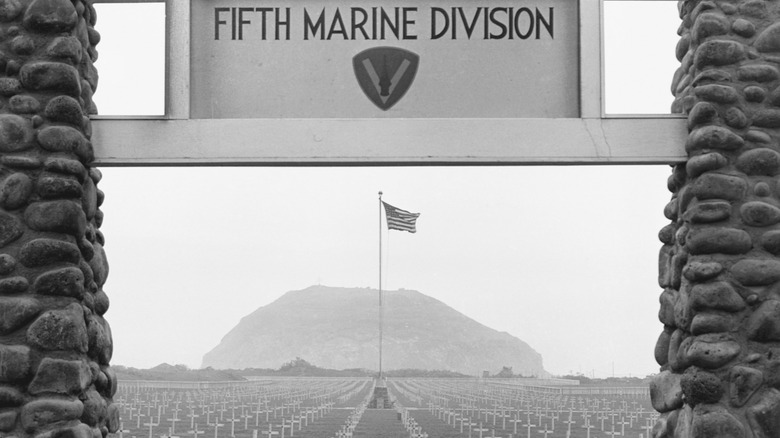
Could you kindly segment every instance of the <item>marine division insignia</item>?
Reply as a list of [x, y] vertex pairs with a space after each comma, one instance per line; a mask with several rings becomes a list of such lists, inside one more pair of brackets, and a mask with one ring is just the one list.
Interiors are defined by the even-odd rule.
[[410, 87], [415, 77], [419, 63], [419, 56], [407, 50], [391, 47], [377, 47], [363, 51], [353, 57], [353, 67], [359, 85], [369, 99], [382, 110], [388, 110], [402, 98]]

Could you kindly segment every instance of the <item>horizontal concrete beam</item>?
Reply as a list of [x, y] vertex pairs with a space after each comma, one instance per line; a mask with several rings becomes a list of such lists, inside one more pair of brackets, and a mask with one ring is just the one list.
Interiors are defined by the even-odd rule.
[[547, 119], [204, 119], [177, 120], [96, 118], [93, 122], [93, 142], [98, 166], [198, 165], [443, 165], [592, 164], [668, 164], [684, 161], [687, 132], [684, 117], [647, 117]]

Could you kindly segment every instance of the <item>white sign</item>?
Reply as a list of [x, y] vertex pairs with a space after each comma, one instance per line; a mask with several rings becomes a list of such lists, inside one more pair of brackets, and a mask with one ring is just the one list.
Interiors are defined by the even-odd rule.
[[335, 0], [280, 2], [265, 0], [193, 0], [191, 10], [191, 118], [564, 118], [579, 117], [578, 8], [574, 0], [498, 0], [409, 2], [365, 0], [350, 2]]

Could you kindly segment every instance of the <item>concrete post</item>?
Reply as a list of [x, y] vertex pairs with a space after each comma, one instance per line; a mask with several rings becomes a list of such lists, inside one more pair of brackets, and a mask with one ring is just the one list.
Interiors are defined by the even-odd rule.
[[654, 429], [653, 437], [738, 438], [780, 437], [780, 193], [780, 25], [780, 2], [759, 0], [688, 0], [679, 2], [682, 22], [676, 56], [682, 63], [673, 80], [674, 110], [688, 115], [687, 162], [676, 166], [667, 184], [674, 195], [664, 212], [672, 222], [658, 233], [661, 241], [659, 284], [661, 288], [659, 320], [665, 325], [655, 348], [655, 357], [662, 370], [651, 385], [652, 403], [661, 416]]
[[111, 403], [117, 381], [109, 366], [112, 350], [111, 331], [103, 316], [110, 303], [102, 288], [108, 272], [100, 229], [102, 214], [99, 209], [104, 195], [96, 188], [101, 173], [90, 165], [93, 159], [89, 113], [96, 112], [91, 98], [98, 81], [94, 64], [99, 36], [93, 27], [96, 19], [94, 8], [84, 0], [0, 0], [0, 437], [99, 438], [118, 428], [118, 409]]

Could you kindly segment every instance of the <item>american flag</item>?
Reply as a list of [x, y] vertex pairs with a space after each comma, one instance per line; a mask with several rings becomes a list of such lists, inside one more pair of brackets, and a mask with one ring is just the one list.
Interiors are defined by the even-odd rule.
[[386, 203], [387, 202], [381, 201], [385, 209], [388, 229], [392, 230], [407, 231], [414, 234], [416, 231], [416, 221], [420, 214], [421, 213], [412, 213], [398, 208]]

